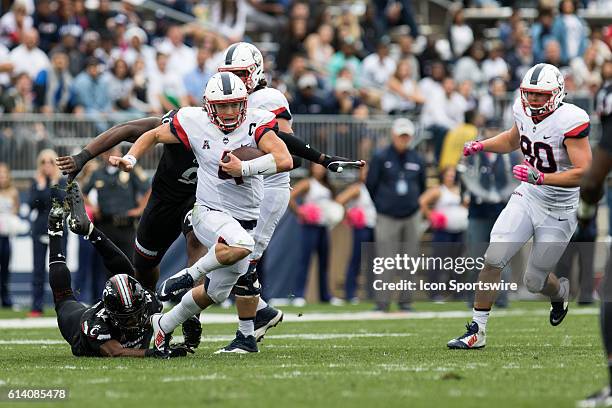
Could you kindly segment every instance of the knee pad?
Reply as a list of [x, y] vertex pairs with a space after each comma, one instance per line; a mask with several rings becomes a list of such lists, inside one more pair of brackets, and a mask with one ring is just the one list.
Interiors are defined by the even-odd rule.
[[548, 275], [544, 275], [536, 271], [527, 270], [523, 278], [523, 281], [529, 292], [534, 293], [540, 293], [543, 289], [546, 283]]
[[257, 274], [255, 270], [250, 270], [246, 274], [242, 275], [235, 284], [233, 289], [236, 296], [247, 297], [255, 297], [261, 295], [261, 287], [258, 280]]
[[484, 255], [485, 260], [485, 264], [496, 268], [503, 269], [509, 261], [509, 258], [506, 252], [500, 244], [495, 245], [490, 245]]

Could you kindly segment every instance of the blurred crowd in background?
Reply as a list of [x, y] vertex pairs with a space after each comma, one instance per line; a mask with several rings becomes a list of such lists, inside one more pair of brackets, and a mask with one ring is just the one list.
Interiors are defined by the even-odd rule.
[[[207, 79], [216, 71], [225, 48], [234, 41], [251, 41], [263, 51], [267, 83], [285, 93], [295, 118], [298, 137], [310, 137], [299, 130], [300, 119], [312, 114], [341, 115], [357, 122], [383, 114], [401, 118], [382, 134], [383, 143], [366, 143], [368, 137], [349, 127], [336, 129], [332, 137], [359, 136], [361, 158], [372, 161], [370, 174], [363, 173], [356, 184], [334, 189], [322, 172], [311, 168], [306, 187], [294, 208], [303, 230], [299, 275], [291, 293], [303, 300], [311, 253], [319, 254], [320, 300], [335, 303], [339, 295], [356, 302], [360, 259], [360, 244], [383, 236], [390, 240], [408, 241], [422, 236], [418, 221], [423, 215], [433, 233], [428, 239], [443, 242], [486, 242], [494, 220], [515, 186], [509, 175], [518, 157], [481, 155], [458, 169], [463, 142], [493, 135], [512, 124], [511, 107], [523, 74], [536, 63], [545, 62], [558, 66], [564, 76], [568, 99], [592, 113], [595, 94], [612, 76], [612, 25], [589, 23], [581, 16], [582, 9], [612, 13], [612, 0], [545, 0], [535, 1], [471, 0], [449, 4], [441, 24], [433, 24], [417, 12], [421, 3], [410, 0], [332, 1], [320, 0], [171, 0], [153, 2], [140, 0], [0, 0], [0, 113], [40, 113], [51, 118], [63, 113], [95, 121], [95, 126], [75, 135], [84, 140], [108, 128], [113, 114], [158, 115], [177, 107], [200, 104]], [[310, 186], [346, 208], [347, 223], [353, 228], [353, 245], [342, 289], [327, 288], [328, 226], [314, 215]], [[0, 115], [0, 161], [11, 163], [21, 136], [15, 121], [4, 122]], [[21, 135], [34, 141], [33, 154], [54, 147], [63, 154], [42, 122], [29, 123]], [[490, 10], [517, 5], [535, 10], [535, 16], [523, 16], [523, 8], [514, 7], [511, 16], [484, 23], [467, 18], [475, 6]], [[1, 177], [9, 170], [0, 164], [0, 212], [15, 213], [13, 186]], [[32, 208], [49, 198], [36, 197], [36, 191], [49, 189], [51, 175], [46, 175], [40, 155], [30, 201]], [[0, 284], [3, 306], [10, 305], [6, 292], [5, 263], [11, 248], [0, 231]], [[414, 150], [412, 145], [424, 134], [428, 140], [426, 149]], [[387, 161], [397, 161], [405, 171], [388, 172]], [[390, 299], [376, 299], [379, 309], [388, 311]], [[581, 299], [586, 303], [593, 301], [590, 288]], [[410, 299], [400, 299], [400, 307], [410, 309]], [[432, 299], [441, 300], [444, 294], [430, 293]], [[432, 279], [440, 282], [446, 278], [437, 273]], [[32, 289], [40, 288], [40, 272]], [[35, 302], [33, 312], [42, 308]]]

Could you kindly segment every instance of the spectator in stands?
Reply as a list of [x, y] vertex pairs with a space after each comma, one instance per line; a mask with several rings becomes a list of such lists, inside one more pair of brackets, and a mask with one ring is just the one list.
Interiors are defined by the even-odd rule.
[[418, 55], [420, 70], [420, 77], [423, 78], [427, 76], [432, 75], [433, 70], [433, 66], [443, 61], [443, 57], [441, 53], [436, 46], [437, 40], [436, 36], [432, 35], [426, 36], [426, 43], [424, 48], [422, 52]]
[[356, 54], [355, 41], [353, 38], [342, 38], [340, 50], [335, 53], [328, 64], [329, 79], [331, 84], [333, 85], [337, 76], [341, 69], [346, 68], [350, 69], [354, 77], [354, 86], [359, 89], [359, 80], [361, 73], [361, 62]]
[[501, 78], [494, 78], [489, 81], [488, 91], [480, 97], [479, 104], [479, 113], [485, 121], [485, 126], [489, 127], [502, 128], [508, 123], [511, 123], [512, 119], [512, 109], [513, 99], [508, 97], [506, 85], [505, 81]]
[[519, 86], [522, 79], [528, 70], [530, 68], [534, 65], [534, 61], [532, 47], [532, 39], [528, 36], [522, 36], [517, 42], [515, 50], [509, 55], [507, 59], [510, 75], [510, 80], [508, 83], [508, 89], [512, 91], [518, 89]]
[[99, 6], [95, 9], [90, 9], [88, 13], [89, 28], [94, 31], [100, 33], [100, 35], [105, 37], [111, 34], [109, 29], [110, 25], [109, 21], [117, 14], [112, 8], [111, 0], [99, 0]]
[[361, 263], [362, 243], [374, 242], [374, 229], [376, 225], [376, 208], [365, 184], [367, 173], [367, 167], [364, 167], [360, 170], [358, 182], [350, 185], [336, 197], [336, 202], [346, 207], [346, 220], [353, 232], [352, 249], [351, 255], [347, 269], [345, 283], [345, 299], [354, 304], [358, 303], [359, 299], [356, 293], [358, 285], [357, 279], [361, 268]]
[[503, 45], [498, 42], [492, 44], [487, 58], [482, 62], [482, 70], [485, 81], [489, 82], [492, 78], [501, 78], [505, 81], [510, 79], [510, 75], [508, 70], [508, 66], [504, 58], [504, 54]]
[[[377, 220], [375, 228], [375, 235], [377, 243], [377, 253], [380, 249], [380, 254], [403, 253], [416, 254], [420, 237], [420, 219], [418, 199], [425, 189], [426, 169], [424, 161], [418, 153], [410, 148], [411, 141], [415, 134], [415, 127], [410, 120], [403, 118], [394, 120], [391, 132], [391, 144], [376, 152], [370, 161], [366, 184], [368, 190], [377, 209]], [[377, 292], [377, 310], [388, 311], [390, 304], [390, 292]], [[401, 310], [411, 310], [409, 292], [405, 291], [400, 296], [399, 302]], [[405, 247], [399, 248], [398, 243], [406, 243]]]
[[463, 156], [463, 148], [465, 143], [476, 139], [479, 133], [478, 127], [482, 125], [482, 119], [475, 110], [468, 110], [465, 114], [465, 121], [449, 131], [444, 141], [438, 165], [439, 171], [451, 167], [457, 167]]
[[388, 37], [383, 37], [378, 41], [376, 52], [367, 56], [362, 62], [362, 66], [361, 73], [362, 79], [361, 83], [362, 87], [368, 88], [368, 92], [375, 92], [379, 94], [377, 99], [381, 98], [384, 92], [384, 87], [387, 83], [389, 79], [396, 71], [396, 63], [389, 53], [389, 43], [390, 41]]
[[126, 62], [131, 68], [139, 58], [143, 60], [148, 71], [154, 69], [156, 53], [155, 49], [147, 44], [147, 36], [145, 31], [139, 27], [131, 27], [126, 31], [125, 36], [127, 43], [127, 47], [115, 47], [111, 53], [111, 58], [115, 60], [120, 58], [126, 61]]
[[323, 98], [317, 95], [318, 83], [316, 76], [309, 72], [307, 72], [301, 76], [297, 82], [298, 90], [290, 104], [290, 109], [293, 114], [321, 114], [326, 113], [327, 103]]
[[[60, 36], [61, 42], [59, 46], [67, 55], [69, 60], [69, 68], [70, 74], [75, 78], [84, 68], [85, 63], [84, 59], [83, 54], [79, 48], [79, 44], [78, 39], [69, 32], [64, 33]], [[87, 50], [90, 46], [87, 41], [85, 44], [85, 50]], [[97, 43], [94, 45], [97, 47]]]
[[169, 58], [166, 54], [158, 53], [156, 59], [157, 65], [156, 70], [149, 74], [148, 93], [148, 100], [154, 112], [161, 113], [184, 106], [188, 106], [187, 94], [183, 82], [183, 77], [176, 71], [172, 71], [168, 63]]
[[331, 45], [334, 39], [334, 32], [332, 26], [326, 24], [322, 24], [317, 31], [309, 35], [306, 39], [304, 45], [312, 68], [322, 74], [326, 74], [326, 68], [327, 64], [333, 55], [335, 51], [332, 45]]
[[546, 43], [545, 48], [545, 58], [544, 62], [555, 66], [559, 68], [560, 70], [567, 66], [564, 62], [562, 58], [561, 48], [559, 43], [555, 40], [551, 40]]
[[188, 104], [192, 106], [199, 106], [202, 102], [202, 95], [203, 97], [205, 87], [209, 79], [213, 74], [207, 68], [207, 62], [211, 56], [209, 51], [202, 47], [198, 48], [196, 56], [197, 64], [195, 69], [183, 77], [184, 86], [187, 92]]
[[136, 108], [142, 112], [153, 112], [148, 99], [148, 74], [143, 59], [137, 59], [132, 67], [132, 75], [134, 82], [134, 96], [132, 103]]
[[103, 114], [112, 112], [112, 102], [109, 87], [109, 76], [102, 72], [99, 61], [94, 57], [89, 57], [86, 62], [85, 70], [76, 77], [73, 84], [73, 91], [75, 95], [75, 103], [88, 114]]
[[[326, 168], [313, 162], [310, 167], [310, 177], [297, 182], [291, 192], [289, 207], [298, 217], [302, 226], [301, 242], [302, 246], [301, 259], [293, 293], [295, 297], [293, 304], [297, 306], [303, 306], [309, 271], [313, 252], [316, 252], [318, 259], [319, 287], [319, 297], [322, 302], [336, 303], [338, 299], [333, 298], [330, 293], [328, 280], [329, 256], [329, 233], [328, 228], [324, 223], [325, 216], [323, 213], [325, 209], [324, 205], [333, 199], [333, 190], [329, 182]], [[299, 206], [297, 200], [303, 196], [303, 204]]]
[[287, 88], [288, 98], [290, 102], [294, 99], [294, 95], [296, 95], [298, 91], [298, 81], [307, 71], [307, 59], [305, 55], [301, 53], [293, 55], [288, 69], [286, 73], [283, 77], [283, 82]]
[[293, 18], [287, 21], [287, 25], [279, 41], [279, 51], [277, 57], [277, 68], [282, 71], [286, 69], [292, 56], [296, 53], [305, 53], [305, 41], [308, 34], [307, 27], [307, 18]]
[[60, 24], [59, 17], [55, 11], [51, 7], [51, 0], [40, 0], [36, 2], [36, 8], [33, 17], [33, 26], [39, 30], [40, 42], [39, 46], [44, 52], [48, 53], [54, 45], [60, 42], [59, 31], [59, 26]]
[[68, 69], [69, 60], [67, 54], [60, 48], [56, 48], [51, 54], [51, 67], [40, 72], [37, 77], [35, 82], [38, 104], [41, 108], [41, 111], [45, 113], [66, 113], [70, 111], [73, 103], [72, 88], [73, 78]]
[[598, 62], [597, 53], [597, 49], [591, 45], [586, 49], [582, 58], [575, 58], [571, 61], [570, 65], [577, 87], [582, 88], [586, 88], [591, 84], [601, 84], [600, 66]]
[[521, 37], [525, 34], [523, 33], [524, 23], [521, 16], [521, 8], [517, 7], [512, 9], [512, 13], [508, 21], [501, 21], [501, 24], [499, 26], [499, 38], [503, 44], [505, 49], [508, 50], [513, 49], [515, 46], [518, 33], [521, 33]]
[[[6, 223], [10, 217], [17, 217], [19, 206], [19, 195], [18, 191], [13, 185], [9, 167], [6, 163], [0, 163], [0, 218]], [[9, 291], [10, 274], [9, 269], [11, 254], [11, 245], [9, 235], [0, 233], [0, 296], [2, 308], [11, 308], [13, 304]]]
[[474, 41], [474, 35], [472, 30], [469, 25], [465, 23], [463, 8], [457, 8], [454, 12], [452, 18], [452, 23], [449, 29], [448, 35], [448, 39], [454, 59], [461, 57]]
[[454, 79], [447, 77], [442, 84], [442, 91], [438, 90], [431, 93], [423, 92], [426, 97], [421, 116], [421, 125], [431, 133], [433, 142], [436, 161], [440, 156], [441, 149], [445, 137], [448, 131], [464, 121], [464, 114], [467, 109], [467, 105], [465, 99], [456, 91]]
[[350, 115], [357, 106], [361, 104], [361, 101], [352, 85], [352, 80], [345, 78], [337, 78], [334, 91], [331, 97], [326, 110], [326, 114], [335, 114]]
[[0, 94], [3, 87], [8, 87], [10, 83], [10, 75], [13, 70], [13, 65], [9, 57], [9, 51], [7, 47], [0, 43]]
[[64, 199], [66, 184], [65, 179], [61, 178], [61, 173], [55, 162], [57, 155], [53, 150], [45, 149], [39, 153], [37, 160], [38, 165], [35, 177], [32, 181], [30, 192], [30, 201], [32, 228], [33, 256], [34, 266], [32, 278], [32, 307], [28, 317], [41, 317], [43, 309], [46, 268], [45, 261], [47, 252], [48, 240], [48, 217], [53, 198], [60, 201]]
[[419, 82], [419, 87], [423, 95], [429, 95], [433, 94], [437, 92], [443, 91], [442, 82], [448, 75], [446, 67], [444, 63], [438, 60], [439, 61], [435, 61], [428, 66], [428, 71], [426, 76], [422, 78]]
[[419, 61], [417, 57], [415, 56], [413, 48], [414, 40], [410, 35], [401, 35], [397, 38], [396, 42], [398, 46], [397, 48], [397, 52], [391, 54], [397, 64], [403, 60], [408, 60], [411, 67], [411, 75], [413, 80], [418, 81], [420, 78], [420, 70]]
[[247, 0], [249, 8], [247, 11], [247, 21], [249, 20], [253, 21], [254, 25], [263, 30], [271, 32], [278, 32], [278, 27], [281, 27], [286, 24], [286, 20], [285, 15], [290, 2], [286, 0]]
[[13, 4], [10, 10], [0, 18], [0, 41], [9, 48], [12, 48], [18, 44], [23, 43], [23, 34], [31, 30], [33, 26], [33, 21], [32, 17], [28, 15], [27, 6], [27, 1], [23, 0], [16, 0]]
[[178, 75], [181, 79], [186, 74], [194, 69], [196, 64], [196, 58], [195, 51], [184, 43], [184, 37], [180, 26], [173, 25], [168, 28], [164, 39], [157, 47], [158, 54], [161, 53], [167, 55], [167, 67], [168, 71]]
[[545, 61], [545, 47], [546, 43], [555, 38], [552, 31], [553, 23], [554, 19], [552, 10], [548, 8], [540, 8], [539, 10], [537, 22], [532, 26], [531, 33], [531, 37], [533, 41], [533, 52], [535, 63], [539, 63]]
[[115, 62], [110, 72], [108, 83], [109, 90], [109, 94], [114, 110], [121, 111], [125, 111], [138, 112], [138, 109], [132, 104], [134, 97], [134, 82], [127, 64], [124, 60], [118, 58]]
[[76, 1], [61, 1], [57, 10], [60, 20], [59, 32], [62, 33], [70, 31], [78, 39], [80, 39], [88, 25], [87, 18], [81, 19], [75, 15], [75, 7]]
[[416, 38], [420, 33], [418, 26], [414, 17], [414, 13], [412, 9], [412, 0], [373, 0], [376, 7], [376, 13], [379, 26], [382, 28], [383, 32], [388, 32], [391, 27], [405, 25], [409, 26], [410, 30], [410, 35]]
[[364, 13], [360, 18], [359, 24], [360, 24], [362, 35], [362, 39], [364, 51], [371, 53], [375, 52], [376, 48], [376, 45], [381, 37], [386, 34], [383, 27], [381, 27], [379, 22], [376, 17], [376, 10], [375, 5], [371, 2], [366, 2], [366, 8]]
[[13, 72], [17, 74], [25, 71], [32, 79], [36, 77], [40, 71], [49, 67], [50, 63], [49, 59], [45, 53], [38, 47], [38, 31], [35, 29], [30, 29], [23, 32], [21, 36], [22, 38], [21, 44], [12, 50], [9, 55], [10, 60], [13, 65]]
[[5, 112], [16, 113], [31, 113], [35, 112], [35, 96], [32, 85], [32, 81], [27, 73], [23, 72], [14, 77], [14, 87], [9, 89], [7, 92], [3, 93], [1, 103]]
[[[445, 259], [449, 258], [454, 259], [461, 255], [464, 236], [468, 223], [467, 201], [462, 198], [461, 191], [455, 167], [449, 166], [441, 170], [439, 177], [439, 186], [428, 188], [419, 199], [420, 212], [430, 223], [433, 234], [431, 241], [434, 245], [432, 249], [434, 257]], [[434, 283], [447, 283], [450, 277], [443, 268], [430, 271], [430, 281]], [[444, 297], [442, 291], [431, 291], [430, 298], [434, 301], [443, 301]]]
[[582, 56], [587, 46], [587, 28], [586, 24], [581, 18], [576, 15], [577, 2], [574, 0], [560, 0], [559, 7], [560, 14], [555, 18], [552, 29], [553, 34], [557, 40], [561, 48], [561, 59], [565, 65], [568, 65], [572, 59], [577, 57]]
[[454, 78], [457, 83], [460, 83], [466, 80], [470, 81], [478, 88], [486, 83], [485, 76], [482, 66], [485, 56], [485, 51], [483, 43], [477, 40], [468, 48], [463, 56], [456, 62], [453, 72]]
[[477, 95], [472, 82], [468, 80], [459, 83], [457, 87], [457, 92], [464, 98], [466, 111], [473, 110], [477, 110], [478, 102]]
[[400, 60], [394, 73], [389, 79], [386, 84], [385, 91], [382, 97], [381, 103], [381, 107], [384, 112], [395, 115], [396, 114], [416, 113], [421, 105], [425, 102], [425, 98], [421, 92], [417, 83], [414, 79], [412, 69], [412, 61], [408, 59]]
[[214, 27], [215, 31], [224, 36], [232, 43], [241, 41], [243, 39], [246, 27], [247, 13], [248, 9], [247, 0], [215, 0], [210, 7], [210, 24]]

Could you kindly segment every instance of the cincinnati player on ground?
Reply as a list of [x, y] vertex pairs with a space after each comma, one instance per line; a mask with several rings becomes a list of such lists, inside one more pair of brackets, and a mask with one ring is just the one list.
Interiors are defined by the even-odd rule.
[[[181, 302], [168, 313], [155, 315], [152, 319], [155, 346], [162, 352], [167, 349], [172, 332], [177, 325], [214, 303], [220, 303], [226, 299], [240, 276], [246, 273], [248, 266], [247, 258], [254, 249], [255, 243], [252, 235], [259, 216], [259, 209], [263, 195], [263, 176], [291, 170], [294, 162], [285, 144], [276, 135], [277, 124], [273, 113], [259, 109], [247, 108], [247, 90], [240, 78], [228, 72], [214, 74], [207, 84], [204, 97], [204, 107], [191, 107], [179, 109], [172, 121], [144, 134], [123, 158], [111, 157], [108, 161], [126, 171], [133, 169], [138, 157], [158, 143], [181, 143], [185, 149], [193, 150], [199, 163], [196, 202], [192, 216], [193, 229], [199, 241], [210, 250], [192, 266], [181, 273], [182, 277], [196, 283], [204, 276], [204, 284], [190, 290], [181, 298]], [[252, 160], [242, 161], [229, 152], [243, 146], [255, 147], [267, 154]], [[239, 316], [242, 324], [249, 324], [252, 330], [254, 316]], [[255, 337], [251, 335], [247, 337], [252, 347], [257, 348]], [[226, 156], [230, 159], [226, 162], [222, 161]]]
[[[586, 172], [582, 180], [580, 193], [581, 201], [577, 216], [582, 220], [590, 220], [595, 216], [597, 205], [604, 193], [604, 182], [612, 167], [612, 60], [607, 60], [602, 67], [602, 75], [605, 82], [596, 96], [596, 108], [601, 120], [602, 132], [601, 139], [598, 145], [594, 148], [593, 161], [591, 168]], [[609, 385], [578, 403], [578, 407], [612, 406], [612, 275], [612, 262], [608, 261], [606, 272], [601, 292], [601, 310], [600, 319], [603, 341], [608, 363], [609, 377]]]
[[[564, 78], [557, 68], [548, 64], [539, 64], [529, 69], [521, 83], [520, 94], [513, 106], [513, 111], [515, 123], [512, 128], [490, 139], [465, 143], [464, 157], [482, 151], [508, 153], [521, 148], [526, 162], [513, 168], [514, 177], [522, 181], [499, 216], [491, 232], [490, 244], [485, 254], [485, 265], [479, 276], [479, 283], [499, 283], [502, 269], [529, 239], [533, 238], [533, 245], [523, 280], [529, 292], [543, 294], [551, 298], [550, 324], [555, 326], [561, 323], [568, 311], [569, 281], [564, 278], [559, 279], [551, 272], [564, 251], [577, 225], [576, 212], [578, 204], [580, 179], [591, 162], [591, 151], [587, 136], [590, 128], [589, 116], [584, 110], [563, 101], [565, 95]], [[468, 324], [466, 333], [448, 342], [448, 348], [459, 349], [483, 348], [486, 343], [486, 324], [495, 296], [495, 291], [476, 290], [472, 323]]]
[[[88, 220], [77, 183], [72, 183], [68, 188], [66, 204], [54, 202], [48, 218], [49, 252], [49, 282], [52, 290], [60, 333], [71, 346], [72, 353], [76, 356], [132, 357], [148, 357], [167, 358], [184, 356], [200, 343], [201, 327], [199, 320], [193, 317], [183, 324], [185, 344], [172, 346], [162, 351], [149, 347], [153, 331], [149, 320], [150, 316], [162, 310], [162, 306], [153, 293], [148, 291], [133, 277], [133, 267], [127, 258], [111, 241]], [[103, 257], [105, 265], [115, 275], [106, 282], [102, 299], [89, 308], [76, 300], [71, 287], [71, 278], [62, 249], [62, 238], [64, 231], [64, 218], [67, 213], [65, 206], [69, 208], [68, 225], [74, 233], [86, 236], [99, 254]]]

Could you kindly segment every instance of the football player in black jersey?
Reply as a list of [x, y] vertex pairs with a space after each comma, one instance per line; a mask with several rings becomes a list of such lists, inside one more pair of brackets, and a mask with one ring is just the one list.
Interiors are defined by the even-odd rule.
[[[133, 266], [124, 254], [100, 231], [87, 218], [79, 188], [75, 182], [69, 186], [65, 205], [54, 202], [48, 221], [49, 249], [49, 282], [52, 290], [60, 332], [66, 341], [70, 344], [73, 355], [79, 356], [128, 357], [145, 357], [170, 358], [184, 356], [198, 346], [201, 335], [201, 324], [194, 316], [184, 327], [185, 343], [172, 346], [166, 354], [148, 346], [153, 332], [148, 317], [162, 310], [162, 305], [156, 298], [154, 292], [147, 291], [133, 276]], [[72, 232], [85, 236], [103, 258], [106, 267], [115, 274], [106, 282], [102, 299], [89, 308], [77, 301], [71, 288], [70, 272], [67, 267], [61, 244], [64, 227], [64, 217], [66, 213], [66, 205], [70, 210], [67, 220]]]
[[[605, 82], [596, 96], [596, 108], [600, 117], [602, 132], [600, 142], [594, 149], [592, 165], [583, 178], [580, 188], [580, 205], [578, 211], [578, 219], [582, 222], [587, 222], [595, 216], [598, 203], [604, 194], [604, 182], [612, 168], [612, 60], [607, 60], [602, 67], [602, 76]], [[601, 291], [601, 310], [600, 319], [602, 335], [608, 363], [609, 373], [609, 385], [596, 393], [579, 402], [577, 406], [591, 407], [612, 405], [612, 274], [612, 263], [609, 259]]]

